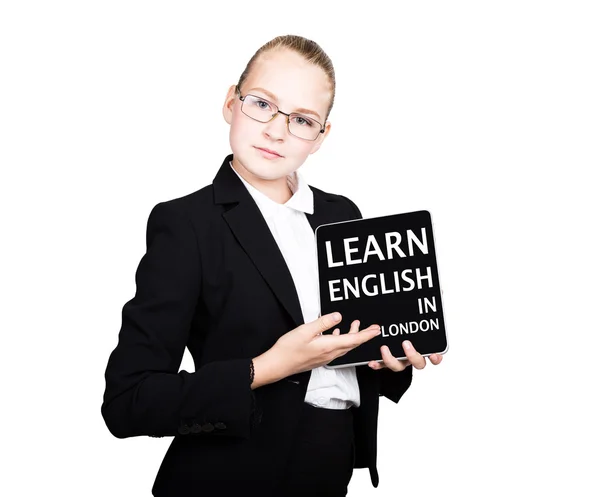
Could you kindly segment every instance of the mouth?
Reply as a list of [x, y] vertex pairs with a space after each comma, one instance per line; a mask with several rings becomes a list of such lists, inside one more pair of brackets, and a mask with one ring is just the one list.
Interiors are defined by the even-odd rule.
[[256, 149], [260, 152], [267, 158], [281, 158], [284, 157], [275, 151], [270, 149], [259, 147], [253, 147]]

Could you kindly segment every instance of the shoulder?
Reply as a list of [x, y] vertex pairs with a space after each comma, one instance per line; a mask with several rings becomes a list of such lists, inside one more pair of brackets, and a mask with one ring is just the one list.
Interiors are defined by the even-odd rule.
[[211, 207], [214, 207], [213, 185], [209, 184], [195, 191], [179, 197], [164, 200], [157, 203], [151, 210], [150, 216], [157, 215], [169, 216], [173, 217], [186, 218], [192, 221], [196, 219], [200, 213], [205, 213], [210, 212]]
[[353, 217], [363, 218], [361, 212], [356, 204], [349, 198], [343, 195], [324, 191], [311, 185], [309, 185], [315, 197], [315, 200], [320, 200], [329, 204], [333, 204], [341, 209], [348, 210]]
[[214, 221], [218, 215], [213, 199], [213, 185], [211, 184], [179, 197], [164, 200], [154, 204], [149, 213], [146, 224], [147, 236], [146, 234], [147, 244], [159, 233], [167, 233], [182, 240], [195, 240], [199, 233], [203, 233]]

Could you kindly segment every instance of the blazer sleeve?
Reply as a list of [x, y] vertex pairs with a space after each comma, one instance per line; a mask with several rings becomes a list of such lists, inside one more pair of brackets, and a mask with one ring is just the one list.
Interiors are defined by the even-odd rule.
[[110, 354], [105, 373], [106, 385], [101, 412], [109, 431], [117, 438], [123, 438], [144, 435], [157, 437], [181, 434], [206, 437], [225, 436], [248, 438], [254, 422], [255, 397], [250, 385], [250, 358], [224, 360], [207, 363], [192, 373], [179, 369], [190, 331], [191, 323], [200, 297], [201, 279], [200, 257], [194, 227], [185, 214], [179, 212], [168, 202], [161, 202], [153, 208], [148, 218], [145, 255], [141, 259], [135, 274], [136, 290], [134, 297], [123, 305], [121, 327], [116, 348]]
[[[398, 403], [403, 394], [407, 391], [412, 382], [413, 366], [409, 364], [403, 371], [395, 372], [389, 369], [383, 369], [377, 370], [380, 389], [379, 396], [384, 396], [394, 402]], [[362, 219], [362, 215], [359, 209], [355, 203], [347, 197], [343, 197], [350, 205], [354, 214], [352, 219]], [[367, 364], [361, 367], [368, 367]]]

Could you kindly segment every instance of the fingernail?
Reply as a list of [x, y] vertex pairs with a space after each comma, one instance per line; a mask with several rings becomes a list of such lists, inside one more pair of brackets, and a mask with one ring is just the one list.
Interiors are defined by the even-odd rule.
[[403, 346], [408, 350], [412, 349], [412, 344], [407, 340], [406, 339], [403, 343]]
[[335, 321], [339, 321], [341, 318], [341, 317], [340, 313], [334, 313], [333, 318]]

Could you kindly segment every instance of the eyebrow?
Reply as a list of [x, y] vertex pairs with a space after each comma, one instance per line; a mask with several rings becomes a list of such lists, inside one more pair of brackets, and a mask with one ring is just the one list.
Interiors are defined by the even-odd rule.
[[[278, 98], [271, 92], [263, 88], [259, 87], [255, 87], [248, 90], [250, 92], [254, 90], [257, 90], [262, 92], [268, 96], [270, 98], [276, 102], [278, 102]], [[321, 119], [320, 115], [316, 112], [312, 110], [304, 108], [299, 108], [294, 111], [294, 113], [309, 114], [311, 114], [315, 116], [320, 120]]]

